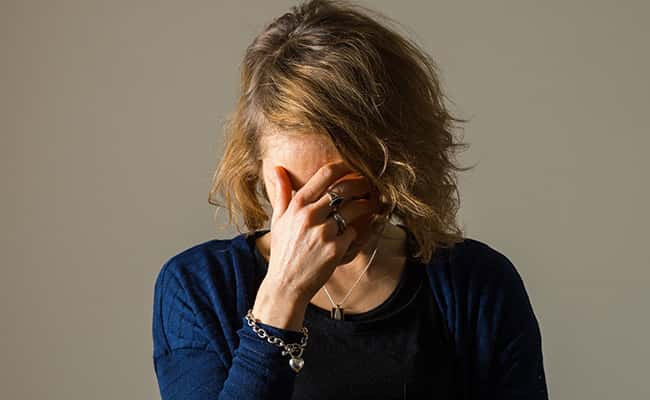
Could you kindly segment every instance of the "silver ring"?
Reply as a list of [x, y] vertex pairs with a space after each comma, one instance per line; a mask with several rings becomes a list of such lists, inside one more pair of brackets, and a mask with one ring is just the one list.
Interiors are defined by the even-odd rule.
[[346, 230], [347, 224], [343, 217], [340, 215], [338, 211], [334, 211], [330, 214], [337, 223], [338, 229], [337, 236], [340, 235]]
[[340, 205], [344, 200], [344, 198], [333, 191], [328, 191], [327, 194], [329, 195], [330, 199], [329, 203], [329, 207], [332, 211], [336, 211]]

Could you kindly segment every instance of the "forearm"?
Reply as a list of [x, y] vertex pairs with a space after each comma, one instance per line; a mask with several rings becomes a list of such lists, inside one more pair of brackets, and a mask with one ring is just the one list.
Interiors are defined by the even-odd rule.
[[[289, 367], [289, 355], [282, 355], [282, 348], [271, 343], [264, 338], [259, 337], [248, 324], [244, 316], [242, 328], [237, 332], [240, 340], [239, 346], [235, 352], [228, 376], [219, 399], [289, 399], [293, 391], [296, 373]], [[270, 335], [280, 337], [287, 343], [300, 342], [303, 335], [301, 331], [303, 324], [306, 307], [306, 303], [290, 291], [264, 281], [258, 290], [252, 312], [258, 326], [266, 331]]]
[[252, 312], [255, 319], [273, 327], [299, 332], [303, 326], [304, 319], [308, 301], [304, 299], [298, 294], [289, 288], [285, 288], [277, 284], [264, 280], [258, 290]]
[[[240, 343], [234, 354], [227, 378], [219, 395], [218, 400], [235, 399], [239, 400], [248, 399], [264, 400], [269, 399], [288, 399], [292, 396], [296, 373], [289, 367], [289, 356], [283, 356], [281, 348], [270, 343], [265, 339], [260, 338], [248, 325], [243, 317], [243, 326], [237, 332], [240, 339]], [[287, 343], [300, 342], [303, 333], [278, 328], [259, 322], [257, 324], [271, 335], [280, 337]]]

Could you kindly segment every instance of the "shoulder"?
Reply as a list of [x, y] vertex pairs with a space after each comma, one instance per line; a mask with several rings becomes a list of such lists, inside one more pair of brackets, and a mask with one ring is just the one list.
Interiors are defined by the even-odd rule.
[[511, 259], [496, 247], [478, 239], [467, 237], [462, 241], [446, 248], [439, 248], [434, 256], [432, 263], [436, 266], [432, 269], [444, 274], [450, 279], [457, 279], [471, 280], [475, 283], [492, 284], [505, 280], [510, 281], [520, 279], [520, 275]]
[[193, 245], [167, 257], [159, 269], [155, 281], [155, 289], [156, 293], [163, 293], [168, 297], [176, 297], [182, 293], [185, 297], [188, 292], [192, 293], [207, 283], [209, 275], [214, 274], [225, 268], [223, 260], [230, 249], [229, 240], [218, 239], [214, 239]]
[[191, 293], [202, 291], [202, 286], [206, 286], [212, 280], [211, 276], [222, 275], [228, 269], [230, 254], [232, 250], [232, 239], [213, 239], [193, 245], [167, 257], [160, 267], [155, 280], [155, 293], [166, 297], [175, 298], [185, 297]]
[[445, 313], [455, 337], [458, 350], [462, 355], [466, 367], [481, 384], [481, 393], [516, 392], [528, 394], [527, 398], [543, 398], [546, 389], [541, 342], [541, 330], [530, 298], [519, 271], [509, 257], [493, 246], [476, 239], [467, 238], [447, 251], [441, 270], [447, 271], [443, 285], [447, 290], [446, 297], [448, 308]]
[[[460, 330], [460, 320], [479, 320], [482, 325], [499, 324], [507, 318], [528, 318], [532, 311], [530, 299], [520, 273], [509, 257], [496, 247], [478, 239], [467, 238], [451, 247], [437, 249], [429, 269], [429, 276], [434, 294], [449, 324]], [[473, 321], [471, 326], [479, 328]]]
[[209, 342], [216, 348], [225, 348], [226, 342], [224, 330], [230, 332], [238, 322], [237, 308], [250, 291], [249, 287], [253, 279], [253, 269], [246, 259], [246, 249], [243, 245], [243, 235], [228, 239], [215, 239], [196, 244], [182, 250], [167, 258], [160, 268], [154, 284], [153, 319], [154, 354], [161, 354], [174, 348], [205, 346]]
[[250, 263], [253, 259], [246, 238], [247, 233], [241, 233], [233, 237], [225, 239], [214, 239], [202, 242], [182, 250], [168, 258], [163, 264], [159, 273], [159, 278], [164, 275], [169, 275], [181, 279], [190, 279], [198, 282], [205, 282], [208, 277], [217, 277], [221, 280], [229, 280], [234, 279], [236, 274], [241, 273], [245, 274], [253, 272], [254, 263]]
[[247, 259], [246, 250], [243, 246], [243, 234], [229, 239], [214, 239], [193, 245], [169, 257], [160, 268], [155, 281], [155, 291], [160, 297], [164, 297], [170, 300], [186, 302], [198, 311], [198, 309], [212, 308], [220, 304], [227, 306], [237, 300], [238, 293], [242, 290], [240, 286], [253, 280], [254, 272], [251, 264]]
[[180, 279], [192, 276], [199, 277], [216, 268], [219, 269], [224, 268], [224, 262], [229, 256], [232, 249], [232, 239], [214, 239], [202, 242], [181, 250], [167, 258], [164, 262], [158, 274], [158, 280], [164, 277]]

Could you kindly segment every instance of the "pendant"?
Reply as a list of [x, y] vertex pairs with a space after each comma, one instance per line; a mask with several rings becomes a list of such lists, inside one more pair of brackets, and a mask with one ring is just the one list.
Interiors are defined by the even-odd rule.
[[301, 370], [304, 365], [304, 360], [300, 357], [295, 357], [291, 356], [293, 357], [289, 360], [289, 364], [293, 371], [297, 373]]
[[344, 309], [337, 305], [337, 306], [331, 309], [331, 318], [337, 320], [344, 320]]

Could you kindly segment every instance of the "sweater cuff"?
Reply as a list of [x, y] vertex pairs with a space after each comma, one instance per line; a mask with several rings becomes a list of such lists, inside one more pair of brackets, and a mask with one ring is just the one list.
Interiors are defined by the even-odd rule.
[[[282, 355], [282, 348], [268, 342], [266, 338], [260, 338], [247, 323], [246, 316], [242, 316], [242, 326], [236, 331], [239, 338], [239, 345], [235, 351], [232, 364], [220, 398], [237, 399], [289, 399], [292, 395], [296, 374], [289, 365], [290, 355]], [[270, 335], [279, 337], [287, 343], [299, 342], [302, 337], [301, 332], [278, 328], [257, 322], [258, 326], [262, 327]]]
[[[242, 319], [243, 326], [237, 331], [241, 341], [240, 346], [244, 346], [265, 357], [270, 357], [280, 359], [285, 359], [288, 367], [288, 362], [290, 355], [282, 355], [283, 348], [271, 343], [265, 338], [260, 337], [253, 331], [253, 327], [249, 326], [245, 316]], [[281, 338], [286, 344], [293, 343], [300, 343], [303, 336], [302, 332], [276, 327], [260, 322], [256, 322], [257, 326], [265, 330], [267, 334], [273, 336]]]

